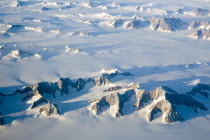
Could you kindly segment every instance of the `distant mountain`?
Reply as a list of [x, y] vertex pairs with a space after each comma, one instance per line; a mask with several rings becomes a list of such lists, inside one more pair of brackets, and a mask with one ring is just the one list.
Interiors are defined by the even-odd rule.
[[80, 78], [75, 81], [73, 81], [68, 78], [61, 78], [56, 82], [42, 82], [28, 86], [24, 87], [21, 89], [17, 89], [14, 93], [7, 95], [0, 93], [0, 124], [3, 125], [5, 121], [5, 117], [7, 121], [7, 115], [10, 114], [20, 111], [33, 110], [37, 110], [38, 108], [38, 112], [36, 113], [41, 114], [47, 116], [55, 115], [59, 115], [61, 112], [58, 105], [55, 102], [57, 97], [60, 97], [65, 95], [74, 94], [80, 91], [85, 88], [85, 86], [89, 85], [88, 89], [89, 88], [91, 88], [91, 85], [100, 86], [106, 85], [111, 83], [111, 80], [117, 77], [122, 77], [133, 76], [133, 75], [127, 72], [122, 72], [118, 70], [113, 71], [108, 73], [104, 73], [100, 76], [97, 78], [90, 79], [92, 78], [86, 79]]
[[150, 24], [150, 27], [154, 30], [169, 31], [171, 32], [172, 31], [178, 30], [185, 25], [185, 21], [184, 23], [181, 19], [177, 18], [179, 19], [172, 17], [153, 17], [149, 20]]
[[205, 39], [209, 40], [210, 38], [210, 30], [200, 29], [199, 29], [195, 31], [191, 36], [197, 39]]
[[[149, 105], [148, 112], [146, 116], [147, 121], [152, 121], [154, 118], [156, 114], [160, 112], [162, 115], [162, 121], [165, 123], [172, 123], [178, 121], [184, 121], [184, 117], [180, 115], [180, 111], [177, 107], [178, 105], [182, 105], [187, 107], [197, 113], [198, 113], [198, 109], [206, 111], [207, 110], [209, 110], [201, 103], [188, 94], [194, 95], [198, 92], [199, 94], [201, 90], [206, 90], [210, 91], [210, 86], [202, 84], [203, 85], [199, 84], [195, 87], [187, 94], [180, 94], [173, 90], [168, 87], [163, 86], [159, 87], [158, 87], [150, 92], [144, 91], [146, 90], [132, 89], [128, 89], [122, 94], [116, 92], [106, 96], [104, 96], [101, 98], [90, 102], [91, 106], [91, 110], [95, 113], [94, 114], [98, 115], [107, 110], [107, 108], [110, 108], [114, 117], [119, 117], [124, 115], [124, 111], [127, 112], [124, 108], [128, 109], [129, 108], [132, 110], [134, 107], [136, 111], [140, 110], [146, 106], [144, 105], [149, 103]], [[210, 94], [206, 92], [205, 96], [206, 98], [206, 94]]]

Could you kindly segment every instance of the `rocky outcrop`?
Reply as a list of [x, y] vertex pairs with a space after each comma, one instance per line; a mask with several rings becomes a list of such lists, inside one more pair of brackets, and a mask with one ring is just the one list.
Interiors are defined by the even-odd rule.
[[184, 120], [180, 114], [178, 113], [177, 109], [166, 100], [164, 100], [166, 99], [162, 100], [156, 104], [153, 105], [148, 109], [151, 110], [147, 115], [147, 119], [148, 121], [152, 121], [153, 120], [155, 115], [160, 112], [165, 115], [162, 115], [163, 119], [162, 117], [163, 122], [168, 123], [172, 123], [178, 121], [182, 121]]
[[207, 85], [201, 83], [197, 84], [194, 88], [193, 86], [192, 90], [189, 92], [186, 93], [194, 96], [198, 94], [199, 94], [207, 98], [209, 98], [210, 92], [210, 85]]
[[44, 103], [48, 103], [51, 102], [46, 99], [42, 97], [41, 96], [38, 100], [34, 101], [30, 107], [30, 109], [32, 109]]
[[105, 96], [104, 96], [100, 99], [90, 102], [92, 106], [91, 108], [95, 113], [97, 115], [103, 112], [107, 107], [110, 108], [114, 106], [115, 106], [115, 110], [114, 111], [115, 117], [123, 116], [123, 114], [124, 104], [127, 102], [131, 102], [135, 101], [134, 104], [129, 108], [136, 107], [137, 111], [142, 109], [144, 107], [149, 103], [149, 113], [147, 113], [146, 118], [148, 121], [152, 121], [154, 118], [156, 114], [160, 112], [162, 115], [162, 121], [165, 123], [172, 123], [178, 121], [182, 121], [184, 120], [183, 116], [180, 115], [180, 111], [177, 108], [178, 105], [186, 106], [187, 107], [193, 110], [194, 110], [194, 112], [198, 113], [198, 109], [205, 111], [208, 110], [203, 104], [194, 99], [189, 95], [187, 94], [180, 94], [173, 90], [168, 87], [163, 86], [159, 87], [158, 87], [150, 92], [145, 91], [147, 90], [130, 89], [125, 92], [122, 94], [116, 92], [112, 94]]
[[198, 16], [208, 16], [209, 14], [209, 10], [200, 8], [197, 8], [194, 12], [195, 15]]
[[116, 93], [118, 92], [102, 97], [101, 99], [95, 100], [89, 103], [93, 104], [91, 108], [91, 110], [93, 110], [94, 111], [96, 115], [101, 113], [105, 107], [107, 107], [116, 106], [114, 111], [115, 117], [118, 117], [123, 115], [123, 110], [122, 112], [124, 104], [124, 103], [128, 101], [131, 97], [133, 95], [135, 95], [135, 91], [133, 90], [127, 90], [124, 94]]
[[126, 88], [128, 87], [120, 86], [114, 86], [116, 87], [111, 87], [106, 90], [102, 91], [105, 92], [111, 92], [115, 91]]
[[109, 80], [113, 79], [118, 76], [124, 76], [128, 77], [129, 76], [134, 76], [130, 73], [128, 72], [124, 72], [116, 71], [114, 73], [110, 73], [110, 74], [105, 73], [100, 76], [99, 77], [94, 79], [94, 81], [95, 85], [100, 86], [109, 84], [112, 82]]
[[184, 10], [180, 8], [176, 11], [178, 14], [183, 14], [184, 12]]
[[115, 19], [111, 21], [110, 24], [112, 27], [118, 27], [123, 25], [124, 21], [121, 19]]
[[193, 21], [189, 26], [188, 29], [203, 29], [210, 30], [210, 23], [208, 22], [200, 22], [196, 20], [197, 21]]
[[39, 113], [44, 115], [47, 116], [55, 115], [59, 115], [60, 113], [59, 109], [57, 105], [53, 103], [49, 103], [43, 107], [39, 110]]
[[210, 30], [200, 29], [201, 30], [196, 30], [191, 36], [198, 39], [205, 39], [209, 40], [210, 38]]
[[60, 10], [64, 10], [72, 8], [72, 6], [70, 5], [66, 5], [68, 6], [64, 6], [60, 8]]
[[128, 21], [124, 22], [124, 23], [123, 27], [126, 28], [134, 29], [135, 28], [136, 29], [140, 27], [142, 25], [140, 21], [138, 20], [130, 20], [132, 21]]
[[23, 99], [21, 100], [24, 101], [28, 99], [34, 97], [32, 96], [40, 95], [44, 97], [47, 95], [50, 95], [55, 98], [56, 96], [55, 94], [57, 90], [58, 91], [61, 93], [61, 97], [64, 94], [70, 94], [70, 88], [72, 88], [76, 90], [77, 92], [83, 89], [87, 83], [94, 81], [91, 79], [83, 80], [85, 79], [80, 78], [74, 82], [72, 81], [68, 78], [61, 78], [56, 82], [41, 82], [24, 88], [20, 90], [16, 90], [15, 93], [16, 94], [25, 94]]
[[149, 102], [151, 100], [150, 93], [145, 90], [137, 90], [136, 92], [136, 96], [137, 102], [133, 105], [135, 106], [137, 111], [143, 108], [145, 104]]
[[1, 118], [0, 116], [0, 126], [4, 125], [4, 118]]
[[121, 89], [136, 89], [140, 87], [141, 86], [137, 83], [131, 83], [130, 85], [126, 86], [118, 86], [107, 88], [109, 89], [102, 91], [105, 92], [112, 92], [117, 91]]
[[115, 106], [116, 109], [114, 111], [116, 112], [112, 112], [115, 114], [115, 117], [123, 116], [123, 114], [124, 104], [130, 100], [134, 98], [135, 102], [135, 104], [131, 107], [136, 107], [137, 109], [135, 110], [137, 110], [141, 109], [144, 105], [144, 103], [147, 103], [150, 99], [149, 93], [144, 90], [136, 90], [130, 89], [121, 94], [117, 92], [111, 94], [103, 97], [97, 100], [92, 101], [90, 102], [92, 105], [91, 109], [95, 112], [96, 115], [102, 113], [104, 111], [103, 108]]
[[150, 22], [150, 27], [154, 30], [169, 31], [174, 31], [179, 29], [185, 25], [185, 23], [180, 19], [179, 18], [177, 19], [173, 17], [159, 17], [157, 18], [153, 17], [149, 20]]

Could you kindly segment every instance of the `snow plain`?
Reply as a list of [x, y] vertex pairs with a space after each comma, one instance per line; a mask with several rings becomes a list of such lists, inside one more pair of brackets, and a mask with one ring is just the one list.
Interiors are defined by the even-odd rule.
[[[168, 86], [180, 93], [184, 93], [192, 88], [197, 83], [210, 83], [210, 41], [203, 39], [194, 39], [189, 36], [195, 31], [187, 29], [191, 22], [195, 20], [210, 22], [210, 16], [197, 16], [192, 12], [197, 8], [201, 8], [210, 10], [210, 1], [206, 0], [186, 0], [182, 1], [176, 0], [140, 0], [49, 0], [45, 1], [41, 0], [22, 0], [19, 6], [17, 6], [17, 1], [11, 0], [0, 0], [0, 92], [8, 94], [21, 87], [44, 81], [55, 81], [61, 77], [68, 77], [72, 79], [83, 78], [90, 78], [99, 76], [102, 69], [111, 68], [132, 73], [134, 77], [115, 82], [116, 85], [127, 85], [132, 82], [140, 83], [142, 87], [149, 91], [160, 85]], [[87, 101], [93, 100], [102, 97], [105, 93], [101, 92], [108, 87], [95, 87], [91, 89], [86, 89], [75, 95], [71, 95], [65, 100], [61, 116], [51, 117], [36, 116], [24, 117], [15, 120], [10, 124], [0, 127], [0, 139], [5, 140], [10, 140], [15, 139], [19, 140], [56, 139], [79, 139], [122, 140], [133, 139], [131, 140], [143, 139], [147, 140], [158, 139], [164, 140], [169, 139], [175, 140], [179, 139], [194, 140], [200, 139], [204, 140], [208, 140], [210, 136], [210, 116], [208, 111], [181, 123], [169, 124], [161, 124], [159, 118], [149, 123], [145, 120], [144, 110], [127, 115], [117, 119], [105, 114], [101, 116], [95, 116], [89, 111]], [[172, 16], [178, 18], [187, 23], [185, 28], [172, 32], [153, 31], [149, 26], [143, 27], [136, 29], [127, 29], [122, 26], [116, 28], [109, 25], [113, 19], [118, 18], [128, 21], [136, 17], [146, 19], [153, 17], [163, 17]], [[26, 55], [11, 53], [16, 50], [22, 50], [28, 54]], [[180, 14], [176, 12], [180, 8], [184, 9], [184, 13]], [[12, 28], [12, 25], [22, 25], [17, 27]], [[17, 112], [16, 116], [21, 115], [21, 112]], [[71, 49], [80, 51], [69, 51]], [[138, 6], [142, 7], [137, 11]]]

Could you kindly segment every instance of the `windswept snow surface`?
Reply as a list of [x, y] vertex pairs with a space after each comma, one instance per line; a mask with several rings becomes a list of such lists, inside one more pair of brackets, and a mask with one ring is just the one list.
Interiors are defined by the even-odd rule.
[[[58, 79], [68, 77], [72, 79], [85, 78], [94, 78], [99, 76], [103, 73], [111, 73], [117, 71], [128, 72], [134, 75], [130, 77], [121, 79], [114, 79], [112, 84], [99, 87], [86, 88], [77, 93], [59, 98], [62, 102], [61, 115], [59, 116], [46, 117], [41, 115], [34, 115], [31, 111], [16, 112], [7, 116], [12, 123], [0, 127], [0, 140], [35, 140], [39, 139], [62, 140], [68, 139], [79, 140], [84, 139], [99, 140], [137, 140], [141, 139], [148, 140], [158, 139], [165, 140], [175, 140], [179, 139], [192, 140], [209, 140], [210, 136], [210, 111], [202, 112], [197, 114], [191, 112], [193, 117], [183, 122], [177, 122], [173, 124], [162, 124], [160, 117], [151, 122], [144, 120], [149, 107], [147, 107], [137, 112], [132, 113], [119, 118], [114, 118], [108, 115], [110, 110], [98, 116], [96, 116], [90, 111], [88, 101], [98, 99], [111, 93], [102, 92], [112, 86], [128, 86], [131, 82], [140, 83], [141, 87], [149, 91], [161, 85], [167, 86], [175, 90], [179, 93], [185, 93], [198, 83], [210, 84], [210, 40], [205, 37], [195, 38], [191, 36], [197, 29], [188, 28], [193, 21], [203, 22], [210, 22], [210, 0], [140, 0], [34, 0], [0, 0], [0, 93], [9, 94], [13, 93], [16, 89], [43, 81], [54, 82]], [[177, 30], [155, 30], [151, 28], [150, 18], [155, 18], [160, 19], [155, 25], [167, 28], [173, 27]], [[138, 22], [138, 28], [125, 28], [125, 24], [134, 20]], [[210, 110], [210, 100], [201, 98], [209, 110]], [[179, 26], [178, 20], [166, 20], [172, 17], [180, 20], [185, 23]], [[209, 31], [209, 27], [202, 30]], [[132, 22], [131, 26], [137, 26]]]

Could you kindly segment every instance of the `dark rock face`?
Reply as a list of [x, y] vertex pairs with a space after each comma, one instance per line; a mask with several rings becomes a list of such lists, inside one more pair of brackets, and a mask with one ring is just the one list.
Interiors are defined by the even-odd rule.
[[67, 6], [61, 7], [60, 10], [64, 10], [72, 8], [73, 7], [69, 5]]
[[182, 121], [184, 120], [175, 107], [169, 102], [165, 99], [163, 100], [162, 100], [155, 104], [150, 107], [150, 111], [151, 109], [150, 113], [147, 114], [147, 119], [148, 121], [152, 121], [154, 119], [154, 115], [158, 113], [159, 112], [160, 112], [165, 115], [162, 116], [163, 122], [168, 123], [172, 123], [178, 121]]
[[199, 28], [209, 30], [210, 28], [210, 23], [208, 22], [200, 22], [197, 20], [195, 21], [194, 21], [189, 25], [189, 29], [198, 29]]
[[159, 29], [163, 31], [174, 31], [179, 29], [186, 24], [180, 19], [179, 18], [177, 19], [173, 17], [167, 17], [169, 18], [163, 17], [161, 17], [157, 18], [153, 17], [149, 20], [150, 22], [150, 26], [151, 26], [153, 30], [157, 30]]
[[40, 10], [45, 11], [49, 11], [50, 9], [46, 7], [44, 7]]
[[113, 79], [118, 76], [124, 76], [128, 77], [129, 76], [134, 76], [128, 72], [121, 72], [117, 71], [114, 73], [109, 74], [105, 73], [103, 74], [99, 77], [94, 79], [94, 81], [95, 85], [99, 86], [106, 85], [111, 83], [110, 80]]
[[114, 27], [118, 27], [123, 25], [122, 24], [125, 22], [121, 19], [115, 19], [113, 20], [112, 20], [110, 24]]
[[184, 12], [184, 10], [180, 8], [180, 9], [177, 10], [178, 15], [179, 14], [183, 14]]
[[190, 96], [185, 94], [168, 94], [167, 93], [166, 98], [171, 104], [180, 105], [184, 105], [193, 109], [194, 109], [195, 112], [198, 112], [197, 109], [200, 109], [205, 111], [208, 110], [203, 104], [197, 101]]
[[117, 91], [121, 89], [134, 89], [134, 90], [140, 87], [141, 86], [137, 83], [131, 83], [130, 85], [126, 86], [118, 86], [107, 88], [109, 89], [102, 91], [105, 92], [110, 92]]
[[147, 92], [139, 90], [136, 91], [132, 89], [130, 89], [128, 90], [122, 94], [118, 93], [117, 92], [103, 97], [101, 99], [95, 100], [89, 103], [93, 103], [92, 110], [95, 111], [96, 115], [101, 113], [102, 111], [103, 113], [103, 107], [110, 107], [114, 105], [115, 105], [117, 109], [115, 111], [117, 112], [114, 112], [116, 117], [123, 116], [123, 111], [124, 104], [130, 100], [133, 95], [135, 99], [136, 97], [136, 102], [133, 106], [137, 107], [137, 111], [138, 110], [142, 107], [144, 103], [148, 102], [150, 99], [147, 94], [148, 94]]
[[197, 101], [190, 96], [186, 94], [179, 94], [175, 91], [167, 87], [159, 87], [150, 92], [151, 94], [151, 98], [155, 100], [155, 101], [151, 107], [150, 108], [151, 112], [147, 115], [148, 122], [149, 121], [153, 120], [153, 116], [157, 113], [160, 112], [164, 115], [162, 117], [164, 122], [168, 123], [172, 123], [176, 121], [182, 121], [184, 120], [182, 116], [180, 115], [178, 109], [177, 111], [176, 105], [183, 105], [188, 107], [192, 109], [196, 112], [198, 112], [197, 109], [200, 109], [205, 111], [208, 110], [203, 104]]
[[141, 22], [138, 20], [131, 20], [133, 21], [126, 22], [124, 25], [125, 28], [139, 28], [141, 26]]
[[6, 31], [9, 35], [9, 33], [15, 33], [15, 32], [23, 29], [23, 26], [21, 25], [13, 25]]
[[135, 106], [137, 111], [143, 108], [145, 103], [149, 102], [151, 100], [150, 93], [145, 90], [137, 90], [136, 92], [136, 96], [137, 102], [133, 105]]
[[183, 121], [184, 119], [180, 114], [178, 108], [177, 110], [177, 105], [183, 105], [188, 107], [192, 109], [197, 113], [198, 113], [198, 109], [206, 111], [207, 110], [209, 110], [201, 103], [192, 98], [190, 95], [184, 94], [180, 94], [166, 86], [162, 86], [155, 89], [150, 92], [144, 91], [146, 90], [130, 89], [128, 90], [122, 94], [118, 93], [115, 93], [105, 96], [98, 100], [95, 100], [91, 102], [92, 106], [92, 110], [96, 112], [96, 115], [99, 114], [104, 111], [103, 108], [106, 107], [110, 108], [110, 107], [114, 105], [117, 106], [116, 113], [115, 111], [116, 117], [123, 116], [123, 112], [124, 106], [125, 103], [130, 101], [134, 99], [132, 97], [134, 94], [135, 103], [133, 106], [134, 108], [135, 106], [137, 111], [141, 109], [145, 106], [146, 103], [150, 103], [148, 102], [151, 101], [149, 109], [149, 113], [146, 116], [146, 117], [148, 121], [152, 121], [157, 113], [162, 113], [162, 121], [166, 123], [172, 123], [178, 121]]
[[34, 101], [30, 107], [30, 109], [32, 109], [44, 103], [48, 103], [51, 102], [46, 99], [42, 97], [41, 96], [38, 100]]
[[105, 92], [111, 92], [119, 90], [125, 88], [121, 86], [114, 86], [116, 87], [111, 87], [106, 90], [102, 91]]
[[74, 87], [74, 83], [68, 78], [61, 78], [57, 81], [57, 85], [61, 92], [61, 94], [65, 93], [63, 94], [69, 94], [69, 86], [72, 87]]
[[187, 92], [187, 94], [193, 95], [193, 96], [197, 94], [199, 94], [207, 98], [209, 97], [209, 93], [207, 92], [210, 92], [210, 85], [207, 85], [200, 83], [198, 84], [194, 87], [193, 88], [190, 92]]
[[36, 95], [40, 95], [43, 96], [47, 95], [51, 95], [55, 98], [56, 97], [55, 93], [57, 92], [55, 91], [60, 91], [61, 95], [66, 94], [70, 94], [69, 88], [73, 88], [77, 90], [75, 91], [79, 91], [83, 89], [87, 83], [91, 82], [92, 81], [91, 79], [85, 80], [81, 78], [80, 78], [75, 82], [72, 81], [68, 78], [61, 78], [56, 82], [55, 83], [49, 82], [44, 82], [38, 83], [28, 87], [26, 87], [20, 90], [17, 90], [16, 89], [15, 94], [19, 93], [21, 94], [25, 94], [24, 98], [21, 100], [24, 101]]
[[195, 13], [196, 16], [205, 16], [209, 15], [209, 11], [207, 9], [197, 8], [194, 13]]
[[1, 118], [0, 116], [0, 126], [4, 125], [4, 118]]
[[59, 115], [60, 113], [59, 109], [57, 105], [53, 103], [48, 103], [48, 104], [44, 106], [44, 107], [39, 110], [39, 113], [42, 114], [46, 115], [47, 116], [55, 115]]
[[200, 29], [201, 30], [196, 30], [192, 35], [192, 36], [197, 38], [198, 39], [210, 39], [210, 30]]

